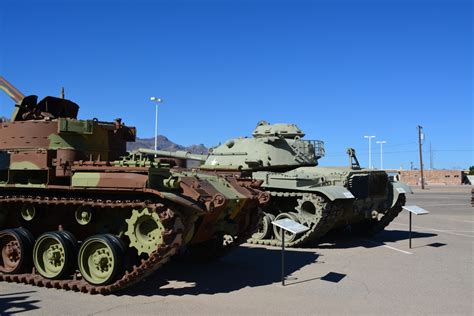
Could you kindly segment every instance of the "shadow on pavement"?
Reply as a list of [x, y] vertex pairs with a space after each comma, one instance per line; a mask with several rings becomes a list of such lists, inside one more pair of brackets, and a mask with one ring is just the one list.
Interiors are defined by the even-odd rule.
[[[372, 237], [357, 237], [348, 233], [333, 233], [323, 239], [316, 245], [311, 245], [311, 247], [322, 249], [342, 249], [358, 247], [373, 248], [383, 246], [387, 242], [395, 242], [409, 239], [409, 233], [405, 230], [385, 230]], [[412, 239], [428, 238], [436, 236], [438, 235], [433, 233], [414, 232], [412, 234]]]
[[34, 293], [37, 291], [27, 291], [25, 292], [0, 294], [0, 315], [12, 315], [34, 310], [39, 309], [35, 304], [41, 301], [37, 300], [29, 300], [29, 296], [25, 294]]
[[[146, 281], [136, 285], [117, 294], [133, 296], [142, 295], [148, 296], [159, 295], [163, 296], [172, 295], [193, 295], [206, 294], [227, 293], [247, 287], [263, 286], [281, 281], [281, 251], [277, 248], [266, 248], [241, 246], [220, 260], [205, 264], [201, 264], [178, 262], [172, 262], [166, 265]], [[318, 254], [308, 250], [287, 250], [285, 254], [285, 266], [286, 274], [289, 275], [307, 265], [316, 262]]]

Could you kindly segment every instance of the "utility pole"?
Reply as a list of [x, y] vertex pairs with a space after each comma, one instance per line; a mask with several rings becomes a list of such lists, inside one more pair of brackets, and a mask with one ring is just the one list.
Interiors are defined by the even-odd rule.
[[420, 165], [421, 185], [421, 189], [424, 189], [424, 183], [423, 166], [422, 147], [422, 142], [424, 138], [424, 136], [422, 132], [422, 126], [418, 125], [418, 129], [419, 143], [419, 147]]
[[433, 158], [432, 145], [430, 141], [430, 170], [431, 170], [435, 169], [433, 167]]

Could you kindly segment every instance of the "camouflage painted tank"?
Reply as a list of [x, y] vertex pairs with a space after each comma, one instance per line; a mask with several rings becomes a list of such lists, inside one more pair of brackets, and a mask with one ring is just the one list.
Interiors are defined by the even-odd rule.
[[[288, 246], [297, 246], [309, 242], [315, 242], [333, 228], [344, 225], [349, 225], [355, 230], [367, 233], [375, 233], [383, 229], [397, 216], [405, 202], [405, 193], [411, 189], [402, 183], [389, 181], [387, 173], [381, 170], [360, 169], [353, 149], [348, 150], [350, 161], [350, 167], [318, 167], [318, 161], [324, 154], [324, 145], [322, 141], [302, 139], [306, 135], [294, 124], [271, 124], [261, 121], [253, 132], [253, 137], [232, 139], [211, 149], [208, 155], [202, 156], [183, 153], [173, 154], [177, 157], [204, 161], [199, 170], [216, 170], [222, 172], [237, 170], [245, 176], [263, 182], [262, 187], [272, 196], [271, 201], [264, 208], [265, 213], [258, 231], [249, 241], [256, 244], [277, 245], [281, 242], [280, 230], [273, 227], [271, 222], [276, 219], [289, 218], [308, 226], [310, 230], [300, 235], [284, 235]], [[147, 151], [167, 156], [171, 153]]]
[[206, 258], [218, 256], [249, 238], [257, 228], [260, 206], [268, 200], [268, 194], [258, 190], [259, 182], [251, 179], [240, 179], [233, 175], [219, 175], [203, 172], [194, 172], [178, 167], [173, 159], [164, 159], [126, 153], [126, 143], [135, 139], [135, 128], [126, 126], [118, 119], [114, 122], [77, 119], [79, 105], [63, 98], [47, 97], [37, 103], [37, 96], [25, 97], [0, 76], [0, 85], [17, 103], [11, 121], [0, 124], [0, 280], [83, 292], [104, 294], [122, 289], [147, 277], [178, 252]]

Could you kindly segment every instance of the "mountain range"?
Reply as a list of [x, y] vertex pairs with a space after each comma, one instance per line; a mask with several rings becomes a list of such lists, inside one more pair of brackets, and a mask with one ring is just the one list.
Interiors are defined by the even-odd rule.
[[[157, 149], [167, 151], [175, 151], [179, 150], [186, 151], [196, 154], [208, 154], [208, 148], [202, 144], [199, 144], [187, 146], [183, 146], [175, 143], [170, 140], [166, 137], [162, 135], [158, 135], [157, 140]], [[127, 143], [127, 150], [132, 151], [141, 148], [145, 148], [154, 149], [155, 138], [137, 138], [135, 142], [131, 142]]]

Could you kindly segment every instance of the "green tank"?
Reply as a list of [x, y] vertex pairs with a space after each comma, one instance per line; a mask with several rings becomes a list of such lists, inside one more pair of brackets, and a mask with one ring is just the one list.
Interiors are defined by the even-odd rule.
[[353, 149], [348, 149], [349, 167], [318, 167], [318, 160], [324, 156], [324, 145], [322, 141], [304, 139], [305, 133], [294, 124], [271, 124], [264, 121], [258, 123], [251, 137], [231, 139], [220, 145], [210, 149], [209, 155], [194, 155], [182, 152], [176, 153], [157, 152], [146, 150], [141, 151], [166, 156], [172, 155], [177, 158], [199, 160], [203, 163], [198, 170], [211, 170], [223, 173], [238, 170], [242, 176], [262, 181], [262, 188], [271, 195], [271, 200], [264, 208], [265, 213], [261, 221], [258, 231], [248, 241], [252, 243], [278, 246], [281, 242], [280, 230], [272, 226], [271, 222], [278, 219], [289, 218], [310, 228], [307, 232], [297, 235], [284, 235], [287, 246], [299, 246], [309, 242], [316, 242], [333, 228], [345, 226], [362, 233], [373, 234], [382, 230], [397, 216], [405, 202], [405, 194], [411, 192], [409, 187], [403, 183], [390, 181], [387, 173], [382, 170], [364, 169], [360, 167]]
[[82, 120], [77, 118], [79, 105], [63, 98], [47, 97], [37, 103], [37, 96], [24, 96], [0, 76], [0, 88], [8, 93], [17, 103], [11, 120], [0, 122], [0, 281], [17, 282], [60, 289], [105, 294], [123, 289], [149, 276], [178, 252], [185, 258], [212, 258], [220, 256], [248, 239], [257, 229], [262, 205], [268, 201], [270, 195], [259, 190], [259, 180], [239, 178], [236, 173], [219, 174], [205, 171], [193, 171], [182, 168], [173, 159], [126, 153], [126, 143], [135, 140], [136, 128], [126, 126], [119, 118], [113, 122], [103, 122], [96, 119]]

